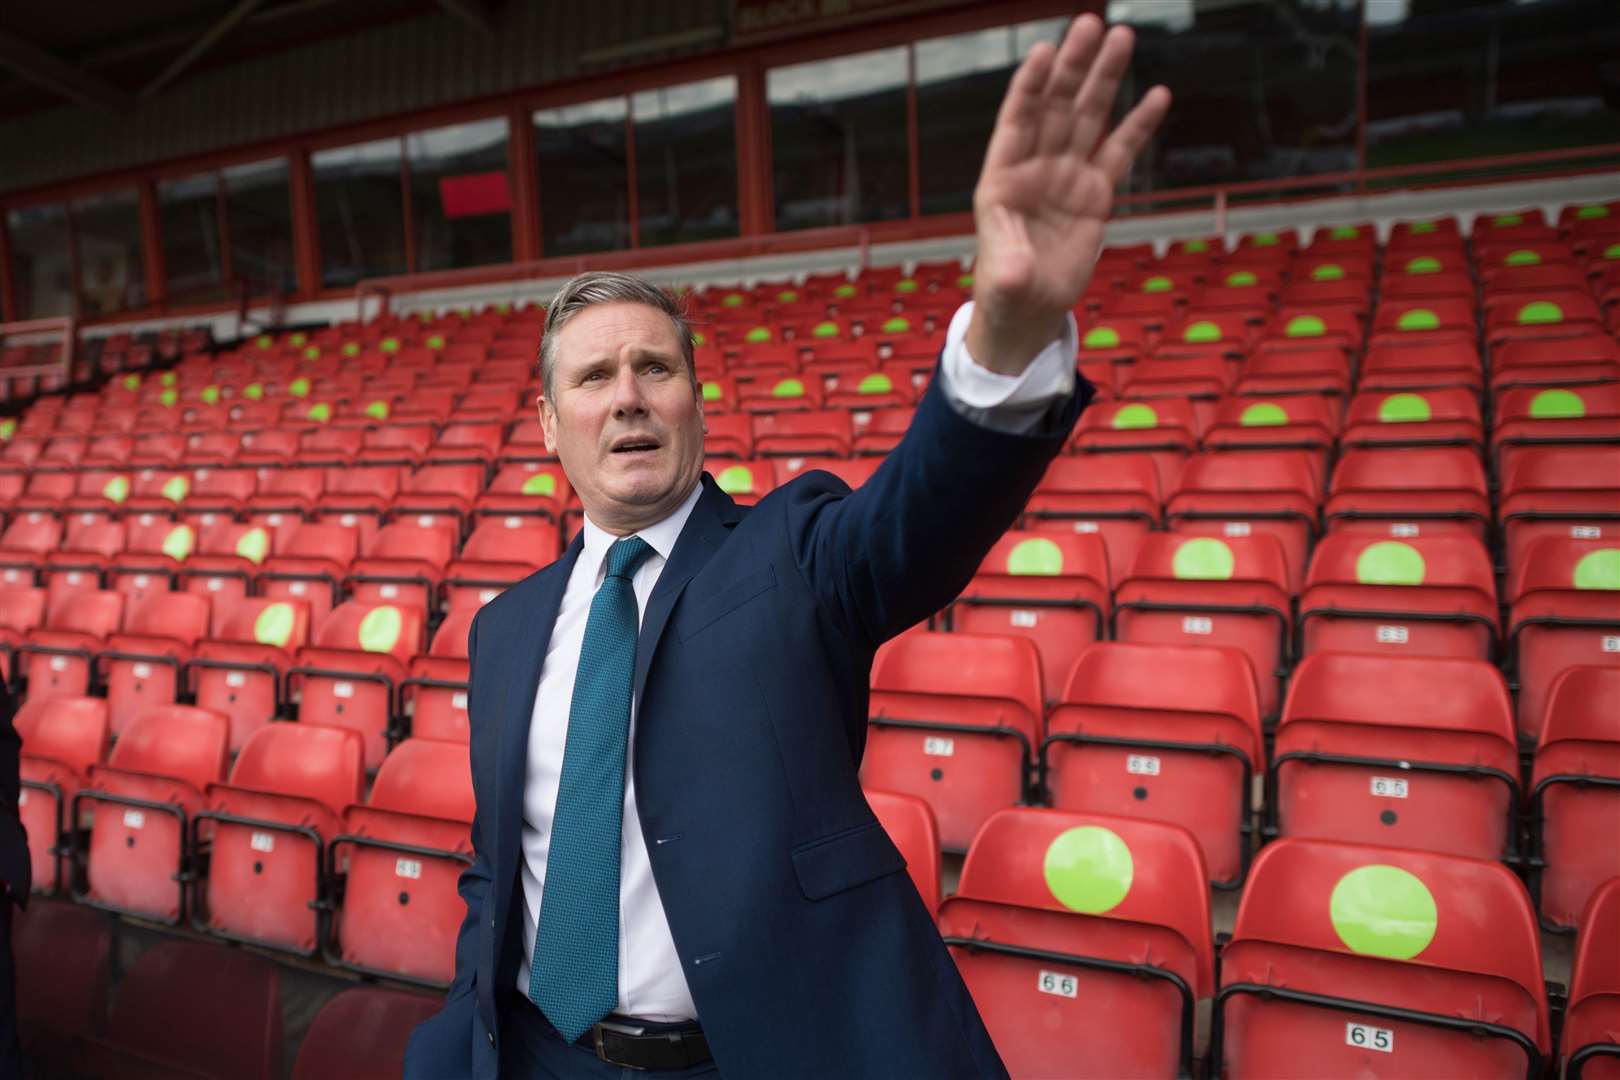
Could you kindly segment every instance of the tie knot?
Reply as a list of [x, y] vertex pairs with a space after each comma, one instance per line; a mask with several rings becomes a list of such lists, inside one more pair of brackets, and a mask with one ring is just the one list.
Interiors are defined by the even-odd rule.
[[606, 577], [630, 578], [645, 558], [655, 550], [645, 541], [638, 536], [629, 536], [616, 541], [608, 548]]

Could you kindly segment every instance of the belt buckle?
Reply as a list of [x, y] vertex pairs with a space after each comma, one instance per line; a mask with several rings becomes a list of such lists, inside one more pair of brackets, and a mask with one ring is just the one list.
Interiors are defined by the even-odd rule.
[[606, 1051], [604, 1034], [608, 1032], [633, 1037], [643, 1036], [646, 1032], [645, 1027], [604, 1020], [592, 1026], [592, 1031], [596, 1056], [605, 1063], [637, 1071], [646, 1071], [648, 1067], [633, 1064], [610, 1057]]

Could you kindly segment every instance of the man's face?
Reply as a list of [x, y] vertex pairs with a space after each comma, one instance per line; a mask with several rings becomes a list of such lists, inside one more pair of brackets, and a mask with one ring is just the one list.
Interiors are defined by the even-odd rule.
[[622, 536], [657, 522], [679, 506], [701, 477], [704, 430], [700, 392], [686, 366], [674, 323], [660, 311], [640, 303], [597, 304], [581, 311], [555, 333], [551, 399], [540, 402], [540, 418], [548, 451], [557, 455], [588, 516], [601, 528]]

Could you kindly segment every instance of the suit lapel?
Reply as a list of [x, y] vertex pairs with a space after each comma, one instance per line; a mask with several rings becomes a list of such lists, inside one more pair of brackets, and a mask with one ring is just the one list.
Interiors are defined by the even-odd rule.
[[703, 489], [648, 600], [638, 639], [633, 687], [634, 699], [640, 700], [651, 662], [676, 600], [689, 580], [705, 566], [724, 541], [739, 516], [735, 503], [705, 474], [701, 481]]

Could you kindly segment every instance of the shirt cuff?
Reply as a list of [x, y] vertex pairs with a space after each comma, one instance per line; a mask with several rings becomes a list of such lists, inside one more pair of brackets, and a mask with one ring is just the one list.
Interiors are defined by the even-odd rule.
[[980, 426], [1010, 434], [1029, 434], [1042, 427], [1054, 402], [1068, 398], [1075, 390], [1078, 326], [1072, 313], [1066, 314], [1063, 334], [1045, 347], [1019, 376], [1000, 374], [979, 365], [971, 356], [964, 341], [974, 302], [967, 301], [957, 310], [948, 328], [941, 363], [946, 398], [961, 417]]

